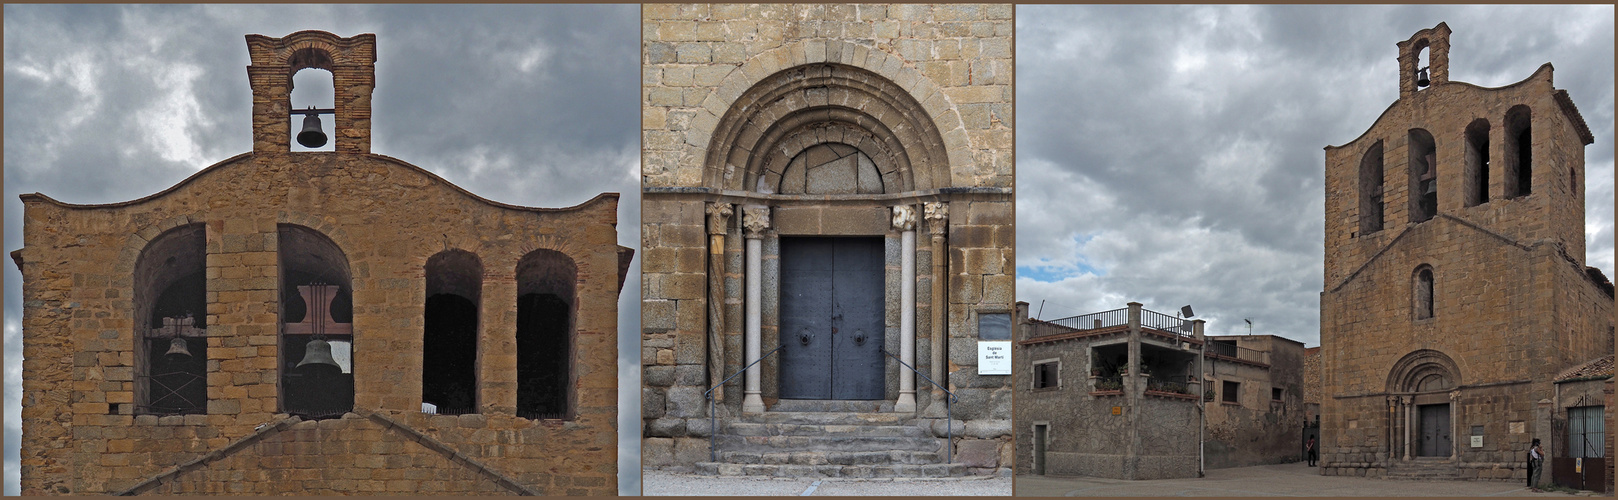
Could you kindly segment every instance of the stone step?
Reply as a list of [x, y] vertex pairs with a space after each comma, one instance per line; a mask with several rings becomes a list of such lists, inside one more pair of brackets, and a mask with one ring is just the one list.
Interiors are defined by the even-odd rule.
[[768, 410], [775, 412], [831, 412], [854, 413], [869, 413], [892, 412], [893, 402], [884, 400], [801, 400], [783, 399], [778, 401]]
[[719, 452], [719, 462], [734, 464], [796, 465], [919, 465], [943, 463], [940, 453], [928, 451], [914, 451], [892, 450], [890, 451], [804, 451], [782, 452], [724, 451]]
[[746, 464], [702, 462], [696, 464], [697, 473], [722, 476], [796, 477], [886, 478], [957, 477], [967, 475], [967, 470], [963, 464], [919, 464], [869, 465], [840, 465], [836, 464], [814, 465], [780, 464]]
[[715, 438], [717, 449], [725, 451], [777, 452], [811, 451], [820, 452], [847, 451], [923, 451], [936, 452], [943, 448], [943, 439], [928, 437], [888, 436], [797, 435], [793, 436], [740, 436], [723, 434]]
[[739, 421], [747, 423], [812, 425], [848, 425], [871, 426], [891, 426], [902, 425], [914, 418], [913, 414], [870, 412], [841, 413], [837, 412], [782, 412], [768, 411], [762, 413], [741, 415]]
[[725, 427], [721, 435], [750, 436], [838, 436], [861, 437], [934, 437], [928, 430], [920, 427], [900, 425], [863, 425], [841, 424], [799, 424], [783, 423], [775, 424], [744, 422], [732, 422]]

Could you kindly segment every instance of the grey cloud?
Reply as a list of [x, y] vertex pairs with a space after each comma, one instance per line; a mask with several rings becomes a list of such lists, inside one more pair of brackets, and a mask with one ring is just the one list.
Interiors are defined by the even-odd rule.
[[[480, 196], [510, 204], [555, 207], [576, 205], [603, 191], [621, 192], [619, 244], [638, 248], [639, 11], [635, 5], [135, 5], [7, 5], [4, 12], [5, 244], [7, 251], [21, 247], [21, 193], [40, 192], [71, 203], [104, 203], [130, 200], [163, 190], [200, 169], [251, 148], [250, 93], [246, 78], [246, 34], [281, 36], [305, 29], [325, 30], [344, 36], [374, 32], [378, 37], [377, 85], [373, 102], [373, 150], [426, 168]], [[631, 277], [620, 303], [621, 365], [638, 367], [638, 284]], [[6, 492], [16, 493], [17, 378], [7, 371]], [[4, 265], [7, 322], [21, 318], [19, 272]], [[620, 471], [638, 471], [638, 441], [622, 443]], [[5, 348], [8, 370], [20, 357], [20, 340], [8, 331]], [[628, 399], [626, 426], [638, 426], [638, 392]], [[638, 476], [623, 473], [626, 485], [638, 488]]]
[[1570, 91], [1599, 142], [1587, 148], [1590, 262], [1612, 274], [1612, 144], [1612, 115], [1612, 6], [1039, 6], [1018, 6], [1018, 196], [1019, 298], [1036, 304], [1046, 299], [1047, 318], [1120, 307], [1130, 299], [1167, 311], [1191, 302], [1215, 333], [1246, 333], [1242, 318], [1254, 317], [1258, 333], [1272, 333], [1317, 343], [1323, 221], [1323, 146], [1347, 143], [1364, 131], [1397, 97], [1396, 43], [1443, 20], [1452, 27], [1451, 78], [1489, 87], [1521, 81], [1545, 61], [1557, 64], [1557, 85]]

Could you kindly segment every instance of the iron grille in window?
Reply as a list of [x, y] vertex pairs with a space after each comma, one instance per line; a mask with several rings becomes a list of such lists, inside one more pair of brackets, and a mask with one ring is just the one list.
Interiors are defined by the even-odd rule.
[[161, 327], [149, 329], [144, 339], [148, 370], [144, 382], [149, 390], [146, 403], [138, 408], [140, 413], [153, 414], [201, 414], [206, 412], [207, 392], [206, 376], [207, 354], [206, 330], [196, 326], [194, 318], [193, 317], [163, 318]]

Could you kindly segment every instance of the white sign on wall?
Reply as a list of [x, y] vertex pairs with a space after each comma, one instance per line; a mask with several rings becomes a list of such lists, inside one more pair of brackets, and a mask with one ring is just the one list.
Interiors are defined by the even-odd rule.
[[1011, 375], [1011, 356], [1010, 351], [1011, 341], [978, 341], [978, 375]]
[[1473, 435], [1475, 436], [1470, 436], [1470, 446], [1473, 448], [1479, 448], [1483, 447], [1483, 436]]

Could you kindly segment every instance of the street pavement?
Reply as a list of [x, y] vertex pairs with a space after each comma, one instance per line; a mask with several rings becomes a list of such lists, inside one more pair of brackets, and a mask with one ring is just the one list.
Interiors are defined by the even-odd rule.
[[741, 495], [750, 496], [1011, 496], [1013, 480], [1009, 477], [978, 477], [917, 479], [784, 478], [725, 477], [647, 470], [642, 474], [642, 494], [646, 496], [674, 496], [678, 495], [727, 496]]
[[1569, 493], [1551, 492], [1532, 493], [1520, 482], [1456, 481], [1419, 481], [1318, 475], [1318, 470], [1300, 463], [1209, 470], [1204, 478], [1131, 481], [1127, 480], [1079, 477], [1018, 475], [1015, 479], [1016, 495], [1021, 496], [1058, 497], [1065, 496], [1127, 497], [1131, 496], [1164, 497], [1213, 496], [1220, 497], [1309, 496], [1350, 497], [1417, 497], [1434, 496], [1469, 497], [1571, 497]]

